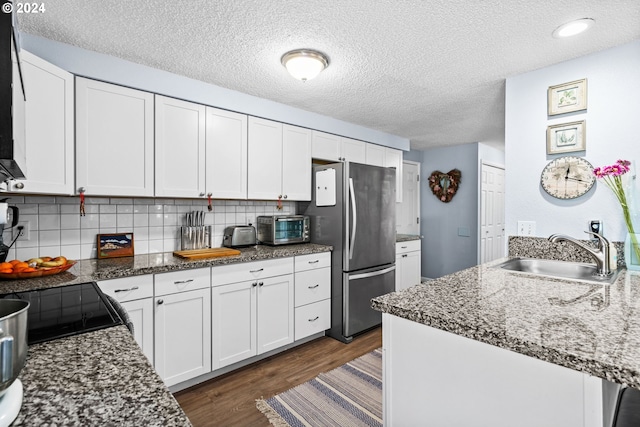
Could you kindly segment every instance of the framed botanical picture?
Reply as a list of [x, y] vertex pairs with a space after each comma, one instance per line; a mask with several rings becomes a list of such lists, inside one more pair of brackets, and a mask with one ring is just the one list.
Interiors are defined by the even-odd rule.
[[586, 150], [586, 142], [585, 138], [586, 128], [586, 120], [547, 126], [547, 154], [555, 154], [582, 151]]
[[133, 233], [116, 233], [112, 234], [97, 234], [97, 252], [98, 258], [110, 258], [132, 256], [134, 255], [134, 246]]
[[576, 111], [587, 110], [587, 78], [554, 86], [548, 87], [548, 115], [552, 116]]

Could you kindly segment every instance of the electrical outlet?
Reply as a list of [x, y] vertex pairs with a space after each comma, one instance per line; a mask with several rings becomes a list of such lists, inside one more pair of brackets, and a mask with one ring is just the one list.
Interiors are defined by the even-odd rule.
[[[30, 230], [31, 228], [30, 221], [19, 221], [17, 225], [12, 229], [13, 231], [13, 235], [14, 239], [19, 235], [18, 239], [16, 240], [21, 241], [29, 241], [30, 239]], [[20, 232], [19, 227], [23, 227], [21, 231]]]
[[516, 233], [520, 236], [534, 236], [536, 231], [536, 222], [534, 221], [518, 221], [517, 224], [518, 229], [518, 233]]

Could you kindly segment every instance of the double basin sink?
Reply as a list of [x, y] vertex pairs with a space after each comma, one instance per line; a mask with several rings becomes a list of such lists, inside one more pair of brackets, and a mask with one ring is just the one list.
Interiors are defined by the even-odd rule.
[[591, 283], [610, 284], [616, 280], [619, 270], [615, 270], [610, 276], [605, 277], [601, 277], [596, 274], [596, 266], [592, 264], [529, 258], [513, 258], [495, 266], [497, 268], [518, 272], [542, 276], [569, 280], [586, 281]]

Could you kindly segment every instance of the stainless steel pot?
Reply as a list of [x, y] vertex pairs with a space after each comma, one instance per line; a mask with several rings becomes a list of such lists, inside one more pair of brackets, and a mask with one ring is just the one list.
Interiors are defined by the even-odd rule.
[[27, 315], [30, 302], [22, 300], [0, 299], [0, 395], [1, 397], [18, 376], [24, 366], [26, 360], [28, 347], [27, 340]]

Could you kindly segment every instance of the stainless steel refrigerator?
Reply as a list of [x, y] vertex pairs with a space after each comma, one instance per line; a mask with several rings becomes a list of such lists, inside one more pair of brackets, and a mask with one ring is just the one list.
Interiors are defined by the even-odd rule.
[[370, 299], [394, 291], [395, 287], [395, 274], [396, 202], [395, 169], [346, 162], [314, 166], [312, 199], [304, 213], [310, 217], [311, 242], [332, 245], [332, 290], [331, 327], [329, 335], [344, 342], [351, 342], [353, 336], [381, 323], [381, 313], [372, 309]]

